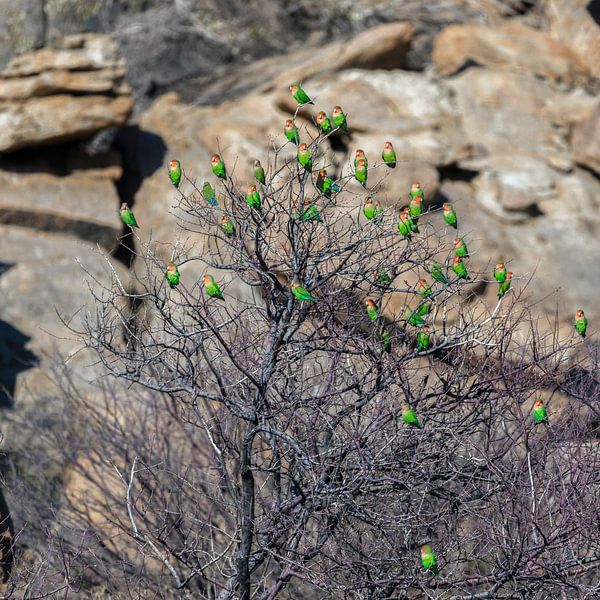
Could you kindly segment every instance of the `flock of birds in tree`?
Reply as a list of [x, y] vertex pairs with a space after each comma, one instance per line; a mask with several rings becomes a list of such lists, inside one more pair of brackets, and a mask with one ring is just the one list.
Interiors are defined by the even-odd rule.
[[[432, 288], [423, 278], [416, 285], [422, 301], [417, 309], [410, 309], [406, 304], [406, 320], [411, 325], [420, 328], [416, 336], [417, 352], [426, 351], [431, 345], [431, 335], [425, 319], [431, 311]], [[405, 240], [419, 232], [418, 221], [424, 210], [424, 191], [419, 181], [411, 185], [408, 204], [402, 211], [396, 227]], [[310, 174], [313, 170], [313, 157], [307, 144], [300, 142], [299, 130], [292, 119], [286, 119], [284, 126], [284, 134], [287, 140], [297, 146], [297, 160], [300, 166]], [[340, 106], [334, 106], [331, 120], [323, 110], [317, 113], [316, 120], [317, 125], [325, 136], [338, 130], [344, 133], [348, 131], [347, 117]], [[462, 260], [469, 257], [468, 247], [462, 238], [458, 237], [453, 240], [454, 254], [452, 261], [452, 269], [458, 279], [468, 279], [468, 269]], [[307, 222], [321, 221], [320, 213], [313, 199], [305, 198], [301, 206], [296, 199], [294, 203], [294, 218]], [[498, 300], [510, 290], [513, 273], [507, 270], [504, 262], [498, 262], [493, 272], [494, 279], [498, 284]], [[354, 177], [363, 187], [367, 188], [368, 160], [363, 150], [358, 148], [354, 156]], [[320, 169], [316, 181], [316, 188], [327, 198], [342, 189], [329, 177], [325, 169]], [[377, 223], [383, 220], [383, 210], [378, 201], [369, 196], [364, 202], [363, 213], [367, 220]], [[421, 559], [424, 569], [438, 575], [437, 558], [429, 544], [421, 545]], [[302, 302], [317, 302], [316, 298], [299, 282], [294, 279], [289, 288], [294, 297]], [[250, 208], [258, 212], [262, 211], [262, 198], [254, 182], [247, 187], [246, 200]], [[413, 407], [405, 401], [402, 405], [402, 418], [407, 425], [419, 429], [423, 427]], [[203, 278], [204, 289], [209, 297], [224, 300], [222, 291], [212, 275], [206, 274]], [[168, 262], [164, 276], [172, 290], [180, 283], [180, 273], [175, 262]], [[391, 141], [386, 141], [381, 155], [384, 163], [390, 168], [395, 168], [397, 163], [396, 154]], [[215, 154], [211, 158], [212, 173], [219, 179], [227, 180], [227, 172], [225, 164], [219, 155]], [[178, 189], [182, 179], [181, 162], [175, 159], [170, 161], [168, 172], [173, 185]], [[441, 265], [433, 260], [429, 266], [429, 272], [433, 280], [445, 285], [450, 283]], [[314, 103], [302, 87], [298, 84], [289, 88], [299, 107]], [[451, 203], [443, 203], [443, 219], [447, 226], [458, 229], [457, 215]], [[578, 334], [586, 338], [587, 320], [582, 309], [577, 309], [573, 325]], [[131, 228], [138, 227], [133, 211], [124, 202], [119, 212], [123, 223]], [[547, 410], [540, 398], [534, 402], [533, 415], [536, 423], [546, 423], [548, 418]], [[215, 190], [210, 182], [205, 182], [201, 194], [209, 205], [218, 207]], [[373, 322], [379, 317], [380, 309], [372, 298], [367, 297], [364, 302], [368, 318]], [[259, 160], [254, 160], [253, 174], [258, 184], [266, 185], [265, 171]], [[235, 226], [227, 215], [223, 214], [220, 227], [227, 237], [235, 236]], [[391, 278], [386, 272], [377, 272], [377, 282], [382, 285], [391, 284]], [[389, 334], [384, 330], [381, 340], [388, 351], [391, 347]]]

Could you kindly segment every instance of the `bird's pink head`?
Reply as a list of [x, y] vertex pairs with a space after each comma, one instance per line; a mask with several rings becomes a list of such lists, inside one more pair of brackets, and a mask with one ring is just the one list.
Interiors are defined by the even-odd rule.
[[455, 255], [453, 260], [453, 264], [461, 264], [462, 262], [461, 258], [459, 256]]
[[303, 204], [306, 205], [308, 205], [312, 203], [313, 202], [313, 198], [311, 197], [305, 197], [303, 200]]
[[170, 261], [167, 265], [167, 270], [170, 272], [176, 272], [177, 270], [175, 263], [171, 262]]
[[578, 309], [576, 312], [576, 318], [579, 318], [584, 317], [584, 311], [582, 309]]
[[367, 197], [365, 201], [365, 205], [372, 205], [373, 203], [373, 201], [371, 197]]
[[448, 212], [452, 210], [452, 207], [450, 203], [443, 203], [443, 210], [444, 212]]
[[323, 122], [327, 119], [327, 116], [325, 112], [324, 111], [320, 111], [317, 115], [316, 117], [317, 123], [321, 124]]
[[299, 146], [299, 150], [300, 152], [304, 152], [307, 151], [307, 144], [305, 143], [301, 143]]
[[455, 247], [459, 247], [462, 243], [462, 240], [459, 238], [454, 238], [453, 243]]
[[322, 169], [318, 172], [318, 176], [323, 178], [327, 176], [327, 172], [326, 169]]
[[284, 127], [287, 129], [289, 129], [293, 128], [294, 124], [293, 125], [293, 120], [288, 118], [289, 119], [286, 119]]
[[421, 189], [421, 185], [420, 182], [413, 182], [411, 186], [411, 190], [417, 190]]
[[543, 401], [540, 399], [536, 399], [534, 404], [534, 408], [537, 409], [542, 408], [543, 406]]
[[356, 152], [356, 157], [357, 159], [364, 158], [365, 156], [364, 150], [360, 149], [357, 149]]
[[386, 141], [384, 145], [384, 149], [388, 151], [393, 149], [393, 146], [391, 141]]
[[120, 210], [123, 211], [128, 209], [128, 204], [125, 202], [124, 201], [121, 205]]
[[215, 165], [222, 161], [221, 160], [220, 156], [218, 154], [214, 154], [211, 158], [211, 162], [214, 166]]
[[203, 281], [205, 285], [209, 285], [211, 283], [211, 279], [212, 279], [210, 275], [206, 274], [203, 277]]
[[247, 193], [250, 194], [254, 193], [256, 191], [256, 187], [255, 184], [251, 184], [253, 183], [249, 184], [247, 189]]
[[495, 268], [498, 270], [503, 270], [505, 269], [505, 265], [504, 262], [501, 262], [497, 263]]
[[422, 279], [421, 278], [418, 282], [419, 289], [420, 288], [424, 288], [428, 285], [427, 284], [426, 280]]
[[357, 167], [362, 169], [366, 167], [365, 160], [366, 159], [362, 158], [358, 160]]
[[297, 85], [293, 84], [289, 86], [289, 90], [290, 90], [292, 94], [294, 94], [296, 93], [298, 89]]
[[370, 298], [366, 298], [364, 301], [364, 302], [367, 307], [371, 307], [375, 306], [375, 302]]
[[404, 400], [401, 404], [401, 408], [402, 412], [405, 412], [411, 410], [411, 407], [409, 403], [405, 401]]
[[332, 114], [334, 117], [338, 116], [342, 114], [342, 110], [340, 106], [334, 106], [333, 111], [332, 109]]
[[228, 216], [225, 214], [223, 214], [221, 218], [221, 222], [223, 223], [227, 223], [229, 220]]
[[512, 279], [513, 273], [511, 272], [507, 272], [506, 278], [507, 280], [508, 281]]
[[421, 555], [424, 556], [430, 551], [428, 550], [430, 550], [428, 545], [422, 545], [420, 551], [421, 549]]
[[424, 325], [421, 330], [424, 333], [429, 333], [430, 331], [430, 327], [428, 325]]
[[174, 170], [178, 168], [180, 163], [179, 162], [178, 160], [174, 159], [173, 158], [170, 162], [170, 166], [169, 164], [171, 170]]
[[259, 160], [254, 160], [254, 164], [253, 162], [255, 168], [257, 168], [261, 166], [261, 164]]

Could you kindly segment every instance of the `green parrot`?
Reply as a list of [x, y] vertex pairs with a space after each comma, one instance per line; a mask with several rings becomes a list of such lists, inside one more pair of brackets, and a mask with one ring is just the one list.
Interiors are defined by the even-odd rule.
[[300, 143], [299, 136], [299, 130], [295, 125], [292, 119], [286, 119], [284, 127], [284, 133], [286, 138], [291, 142], [297, 145]]
[[301, 220], [309, 222], [317, 221], [321, 221], [321, 216], [319, 211], [313, 199], [308, 197], [303, 199], [303, 208], [301, 216]]
[[403, 238], [407, 238], [410, 239], [412, 234], [412, 230], [411, 221], [410, 217], [407, 212], [403, 212], [400, 216], [400, 219], [397, 224], [399, 232], [402, 234]]
[[180, 184], [182, 176], [182, 172], [179, 160], [174, 159], [170, 161], [168, 170], [170, 179], [173, 185], [178, 188]]
[[332, 113], [332, 117], [335, 128], [340, 128], [345, 134], [348, 130], [346, 116], [341, 107], [339, 106], [334, 106]]
[[425, 279], [420, 279], [417, 284], [417, 289], [421, 297], [424, 299], [431, 297], [432, 293], [432, 291], [431, 286], [427, 283]]
[[180, 278], [180, 274], [176, 264], [172, 262], [167, 263], [167, 268], [165, 272], [165, 277], [167, 280], [171, 289], [175, 288], [179, 284]]
[[202, 195], [207, 203], [213, 207], [217, 207], [218, 205], [214, 188], [209, 182], [205, 182], [202, 189]]
[[265, 186], [266, 181], [264, 168], [262, 166], [259, 160], [254, 160], [253, 172], [254, 176], [257, 181]]
[[301, 143], [298, 148], [297, 159], [300, 165], [308, 172], [312, 172], [312, 157], [310, 151], [309, 151], [306, 143]]
[[420, 315], [418, 310], [414, 310], [405, 304], [405, 316], [407, 321], [410, 325], [417, 326], [421, 326], [426, 325], [422, 315]]
[[469, 254], [468, 249], [466, 244], [462, 238], [455, 238], [453, 241], [455, 255], [464, 258], [468, 258]]
[[139, 228], [134, 215], [133, 211], [129, 208], [127, 203], [123, 202], [120, 208], [120, 217], [124, 224], [132, 228]]
[[427, 315], [430, 314], [432, 305], [430, 302], [424, 301], [419, 304], [419, 305], [417, 309], [417, 313], [422, 317]]
[[323, 133], [327, 135], [333, 130], [330, 120], [324, 111], [320, 111], [316, 116], [316, 120], [317, 124]]
[[493, 273], [495, 280], [500, 283], [505, 283], [507, 275], [507, 270], [505, 266], [504, 262], [499, 262], [496, 266]]
[[247, 189], [246, 200], [249, 206], [259, 212], [261, 211], [261, 200], [260, 195], [256, 189], [255, 184], [249, 184]]
[[422, 429], [423, 427], [418, 418], [416, 412], [412, 406], [408, 402], [403, 402], [401, 407], [402, 413], [402, 417], [405, 423], [411, 427]]
[[511, 272], [507, 272], [505, 281], [501, 283], [499, 283], [498, 290], [498, 299], [500, 299], [507, 293], [511, 286], [511, 280], [513, 273]]
[[218, 285], [215, 281], [214, 277], [208, 274], [204, 274], [203, 281], [205, 290], [209, 297], [224, 300], [224, 297], [221, 290]]
[[291, 84], [289, 88], [294, 98], [299, 105], [308, 104], [314, 104], [314, 103], [303, 89], [299, 84]]
[[397, 165], [396, 155], [391, 141], [385, 141], [384, 148], [382, 152], [382, 158], [386, 165], [391, 168], [393, 168]]
[[382, 286], [387, 286], [391, 284], [392, 280], [388, 273], [384, 271], [376, 270], [373, 275], [376, 283]]
[[216, 154], [211, 157], [211, 166], [213, 174], [219, 178], [223, 179], [227, 179], [227, 175], [225, 165], [218, 154]]
[[292, 293], [298, 300], [303, 301], [315, 302], [317, 301], [298, 281], [294, 281], [291, 286]]
[[447, 285], [449, 281], [442, 271], [442, 265], [441, 265], [435, 261], [431, 261], [429, 268], [429, 272], [434, 280]]
[[542, 399], [536, 399], [533, 409], [533, 415], [536, 423], [541, 423], [547, 420], [548, 417], [547, 410], [543, 403]]
[[578, 309], [575, 314], [574, 325], [575, 330], [585, 339], [587, 327], [587, 320], [582, 309]]
[[376, 223], [380, 223], [383, 217], [383, 210], [378, 201], [373, 202], [372, 197], [367, 197], [364, 204], [363, 209], [363, 214], [367, 219]]
[[364, 300], [366, 311], [368, 316], [371, 321], [375, 321], [379, 314], [379, 309], [375, 302], [371, 298], [367, 298]]
[[436, 555], [431, 548], [427, 543], [426, 545], [421, 546], [421, 558], [422, 564], [425, 570], [431, 570], [435, 575], [439, 575], [439, 571], [437, 565], [437, 559]]
[[413, 199], [417, 197], [421, 197], [424, 201], [424, 193], [422, 188], [420, 182], [415, 182], [411, 185], [411, 189], [409, 193], [410, 198]]
[[235, 233], [235, 228], [233, 223], [227, 215], [223, 214], [221, 218], [221, 229], [228, 237], [232, 237]]
[[452, 269], [459, 279], [468, 279], [468, 271], [466, 267], [462, 261], [461, 257], [455, 255], [453, 260], [453, 264]]
[[359, 159], [358, 164], [355, 170], [355, 177], [357, 181], [362, 184], [362, 186], [366, 188], [367, 176], [367, 170], [366, 163], [364, 159]]
[[362, 149], [357, 149], [355, 155], [354, 164], [355, 170], [358, 166], [358, 164], [360, 160], [364, 160], [365, 169], [366, 168], [368, 168], [368, 160], [365, 153]]
[[450, 203], [443, 203], [443, 218], [445, 223], [457, 230], [457, 216], [455, 211]]
[[414, 233], [419, 233], [418, 224], [419, 218], [422, 213], [422, 205], [423, 199], [420, 195], [416, 197], [411, 199], [408, 208], [409, 214], [411, 218], [411, 222]]
[[417, 348], [418, 352], [427, 350], [431, 344], [431, 337], [429, 327], [425, 326], [422, 330], [417, 333], [417, 339], [416, 337], [417, 344]]
[[332, 190], [337, 193], [341, 190], [338, 184], [333, 181], [330, 177], [328, 177], [326, 169], [321, 169], [318, 174], [316, 182], [316, 186], [319, 191], [328, 198], [332, 197], [331, 196]]
[[391, 335], [387, 330], [383, 329], [378, 335], [378, 340], [382, 345], [383, 349], [387, 354], [391, 353], [392, 346], [391, 341]]

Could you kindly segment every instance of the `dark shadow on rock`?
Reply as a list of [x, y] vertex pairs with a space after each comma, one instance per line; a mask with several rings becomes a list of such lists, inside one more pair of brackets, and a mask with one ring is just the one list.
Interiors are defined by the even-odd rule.
[[600, 25], [600, 0], [591, 0], [587, 6], [586, 9], [597, 24]]

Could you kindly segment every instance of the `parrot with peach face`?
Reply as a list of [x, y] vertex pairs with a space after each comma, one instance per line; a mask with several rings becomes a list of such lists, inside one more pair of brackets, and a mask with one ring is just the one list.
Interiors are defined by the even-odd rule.
[[297, 156], [298, 163], [308, 172], [312, 172], [312, 157], [310, 152], [306, 143], [301, 143], [299, 146]]
[[367, 167], [364, 159], [359, 159], [358, 164], [355, 170], [355, 178], [362, 186], [366, 188], [367, 176]]
[[221, 158], [218, 154], [214, 154], [211, 158], [211, 166], [213, 174], [217, 177], [223, 179], [227, 179], [227, 175], [225, 165]]
[[453, 208], [452, 204], [448, 203], [443, 203], [443, 218], [445, 223], [457, 230], [457, 217], [456, 213]]
[[264, 185], [266, 181], [264, 168], [262, 166], [259, 160], [255, 160], [253, 167], [253, 173], [256, 180], [260, 183]]
[[227, 215], [223, 214], [221, 218], [221, 229], [228, 237], [232, 237], [235, 233], [235, 228], [232, 222]]
[[425, 299], [429, 298], [432, 294], [432, 290], [430, 286], [425, 279], [420, 279], [417, 283], [417, 289], [421, 297]]
[[402, 413], [402, 417], [405, 423], [411, 427], [422, 429], [423, 427], [418, 418], [416, 412], [412, 406], [407, 402], [403, 402], [401, 407]]
[[255, 184], [250, 184], [247, 189], [246, 200], [249, 206], [253, 209], [260, 212], [261, 210], [261, 199], [260, 195], [256, 189]]
[[511, 272], [507, 272], [505, 281], [501, 283], [499, 283], [498, 292], [498, 299], [500, 299], [507, 293], [511, 286], [511, 280], [513, 273]]
[[383, 214], [383, 210], [380, 205], [376, 200], [374, 203], [371, 197], [367, 197], [363, 206], [363, 214], [367, 219], [376, 223], [380, 222], [382, 218]]
[[385, 163], [388, 167], [393, 168], [396, 166], [397, 162], [396, 158], [396, 154], [391, 141], [386, 141], [382, 153], [382, 158]]
[[574, 325], [575, 330], [585, 339], [587, 327], [587, 319], [582, 309], [578, 309], [575, 314]]
[[496, 266], [493, 273], [495, 280], [500, 283], [505, 283], [507, 275], [507, 270], [505, 266], [504, 262], [499, 262]]
[[536, 423], [541, 423], [547, 420], [548, 415], [547, 414], [547, 410], [543, 403], [542, 399], [536, 399], [533, 409], [533, 415]]
[[453, 264], [452, 268], [455, 274], [457, 275], [458, 279], [468, 279], [468, 271], [466, 267], [462, 261], [461, 257], [455, 255], [453, 260]]
[[455, 238], [453, 241], [455, 255], [460, 257], [465, 258], [469, 257], [468, 249], [466, 244], [462, 238]]
[[315, 104], [304, 90], [299, 84], [293, 84], [288, 87], [293, 96], [296, 101], [297, 101], [298, 105], [309, 104]]
[[299, 130], [295, 125], [292, 119], [286, 119], [284, 126], [284, 133], [286, 138], [291, 142], [297, 145], [300, 143], [299, 138]]
[[129, 207], [127, 203], [123, 202], [120, 208], [120, 217], [124, 224], [132, 228], [139, 228], [134, 215], [133, 211]]
[[180, 282], [180, 274], [176, 264], [172, 262], [168, 262], [165, 273], [165, 277], [171, 289], [175, 288]]
[[424, 326], [422, 330], [417, 333], [417, 339], [416, 337], [417, 345], [417, 351], [424, 351], [428, 349], [431, 343], [431, 338], [430, 331], [428, 326]]
[[316, 121], [321, 131], [326, 135], [330, 133], [333, 129], [330, 120], [324, 111], [320, 111], [316, 117]]
[[291, 285], [291, 290], [294, 297], [301, 301], [314, 302], [318, 301], [308, 292], [308, 290], [297, 281], [293, 281]]
[[367, 298], [364, 300], [366, 311], [368, 316], [371, 321], [375, 321], [379, 314], [379, 309], [375, 302], [371, 298]]
[[424, 570], [432, 571], [436, 575], [440, 574], [437, 565], [437, 557], [435, 553], [431, 548], [429, 544], [424, 544], [426, 545], [421, 546], [421, 559]]
[[204, 274], [203, 281], [205, 290], [209, 297], [224, 300], [224, 298], [221, 289], [215, 281], [214, 277], [209, 274]]
[[364, 164], [365, 168], [368, 168], [368, 160], [365, 153], [363, 149], [357, 149], [355, 154], [354, 163], [355, 170], [358, 166], [359, 160], [364, 160]]
[[403, 211], [403, 213], [406, 217], [407, 218], [407, 222], [410, 226], [412, 232], [415, 233], [419, 233], [418, 222], [418, 218], [415, 218], [411, 217], [410, 213], [410, 209], [409, 207], [405, 207]]
[[332, 113], [332, 117], [335, 128], [340, 128], [345, 134], [348, 130], [347, 121], [345, 114], [340, 106], [334, 106]]
[[179, 187], [181, 181], [182, 173], [180, 162], [179, 160], [174, 159], [170, 161], [168, 170], [170, 179], [173, 185], [177, 188]]
[[421, 197], [424, 201], [424, 192], [421, 186], [420, 182], [415, 182], [411, 185], [411, 189], [409, 193], [410, 198], [413, 199], [417, 197]]
[[400, 215], [400, 219], [397, 225], [399, 231], [405, 239], [410, 239], [412, 234], [412, 223], [408, 212], [404, 212]]
[[328, 198], [330, 198], [332, 191], [338, 193], [341, 189], [338, 184], [333, 181], [330, 177], [328, 177], [326, 169], [321, 169], [318, 174], [316, 182], [316, 186], [319, 191]]

